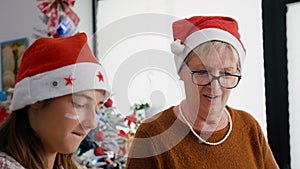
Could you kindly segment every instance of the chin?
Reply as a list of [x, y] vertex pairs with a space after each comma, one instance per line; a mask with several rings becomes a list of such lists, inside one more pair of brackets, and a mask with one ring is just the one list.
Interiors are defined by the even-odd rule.
[[62, 151], [60, 151], [60, 153], [65, 154], [71, 154], [76, 152], [77, 150], [77, 148], [69, 148], [71, 149], [66, 149]]
[[73, 145], [66, 145], [66, 147], [63, 147], [65, 148], [60, 151], [59, 152], [63, 154], [68, 154], [75, 153], [76, 152], [78, 148], [80, 143], [79, 144]]

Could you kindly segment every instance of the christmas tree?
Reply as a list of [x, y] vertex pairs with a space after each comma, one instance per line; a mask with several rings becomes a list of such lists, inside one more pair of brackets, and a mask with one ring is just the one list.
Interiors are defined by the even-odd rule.
[[81, 165], [87, 168], [117, 169], [125, 168], [125, 165], [128, 152], [136, 130], [139, 125], [145, 117], [145, 112], [149, 107], [149, 103], [134, 104], [131, 108], [131, 115], [127, 116], [123, 116], [117, 109], [113, 104], [113, 100], [108, 99], [100, 109], [97, 114], [97, 118], [98, 122], [97, 128], [91, 131], [88, 135], [82, 142], [79, 147], [77, 153], [75, 157], [76, 161]]
[[0, 94], [0, 126], [11, 113], [9, 110], [9, 107], [11, 103], [12, 90], [14, 89], [12, 89], [11, 88], [6, 91], [1, 91]]

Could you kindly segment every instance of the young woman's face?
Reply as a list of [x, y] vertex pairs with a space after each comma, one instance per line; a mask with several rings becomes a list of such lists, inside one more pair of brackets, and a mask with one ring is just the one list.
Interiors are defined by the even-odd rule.
[[104, 92], [99, 90], [88, 90], [69, 95], [59, 97], [46, 102], [42, 102], [36, 103], [30, 106], [29, 113], [29, 117], [31, 126], [40, 138], [45, 149], [47, 153], [54, 153], [58, 152], [63, 153], [72, 153], [76, 151], [80, 143], [85, 137], [90, 130], [96, 127], [96, 112], [100, 106], [103, 102], [104, 96]]

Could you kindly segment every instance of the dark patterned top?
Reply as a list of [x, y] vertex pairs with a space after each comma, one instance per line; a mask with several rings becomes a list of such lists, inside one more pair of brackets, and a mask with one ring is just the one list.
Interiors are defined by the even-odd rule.
[[18, 163], [15, 159], [5, 153], [1, 152], [0, 153], [0, 169], [25, 169], [22, 165]]

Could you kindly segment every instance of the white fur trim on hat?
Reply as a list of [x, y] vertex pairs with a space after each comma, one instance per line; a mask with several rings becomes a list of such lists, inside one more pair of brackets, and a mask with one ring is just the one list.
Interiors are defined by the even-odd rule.
[[172, 42], [171, 45], [171, 50], [173, 54], [178, 55], [182, 54], [184, 52], [185, 46], [184, 44], [181, 44], [181, 40], [177, 39], [177, 40]]
[[[192, 34], [187, 37], [183, 45], [185, 46], [183, 52], [178, 53], [174, 53], [173, 51], [177, 50], [172, 48], [176, 48], [176, 44], [172, 46], [173, 42], [171, 45], [171, 51], [172, 51], [175, 56], [175, 61], [177, 72], [179, 71], [182, 66], [184, 60], [191, 51], [198, 46], [203, 43], [214, 40], [217, 40], [226, 42], [232, 45], [237, 51], [239, 55], [240, 59], [241, 70], [243, 68], [243, 64], [245, 59], [245, 52], [242, 45], [239, 40], [234, 37], [236, 36], [234, 36], [228, 32], [221, 29], [215, 28], [207, 28], [192, 33]], [[181, 50], [181, 46], [179, 50]]]
[[[14, 89], [13, 99], [10, 108], [11, 111], [17, 110], [23, 108], [27, 105], [30, 105], [39, 101], [45, 100], [78, 92], [86, 90], [94, 89], [105, 90], [105, 100], [110, 96], [111, 90], [109, 86], [107, 77], [104, 70], [102, 66], [98, 64], [90, 62], [82, 62], [67, 66], [66, 66], [53, 70], [45, 72], [29, 77], [23, 79], [17, 83]], [[68, 83], [66, 79], [70, 77], [73, 79], [72, 84]]]

